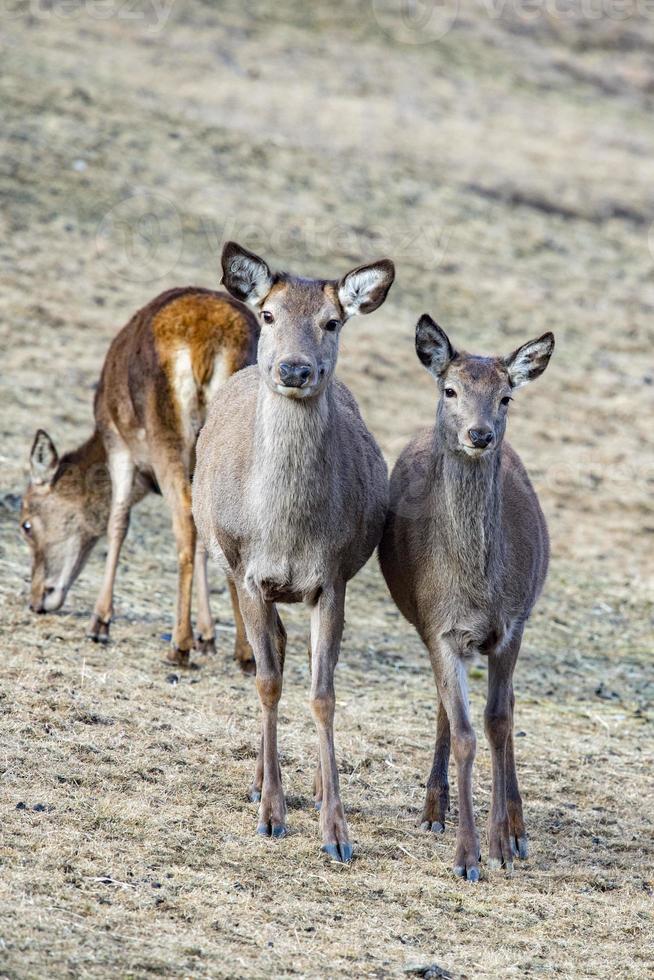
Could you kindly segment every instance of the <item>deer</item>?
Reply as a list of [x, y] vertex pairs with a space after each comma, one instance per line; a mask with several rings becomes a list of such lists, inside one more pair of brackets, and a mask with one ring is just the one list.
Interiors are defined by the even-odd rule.
[[[254, 363], [260, 324], [251, 309], [225, 293], [197, 287], [181, 287], [164, 292], [139, 310], [113, 340], [107, 352], [94, 399], [95, 428], [89, 440], [60, 457], [47, 431], [37, 429], [30, 455], [30, 480], [22, 501], [20, 524], [32, 554], [30, 608], [37, 614], [59, 610], [98, 540], [106, 534], [108, 545], [104, 575], [87, 634], [95, 642], [108, 643], [113, 610], [114, 588], [121, 548], [127, 534], [131, 508], [150, 492], [161, 494], [170, 508], [177, 553], [178, 577], [174, 627], [168, 661], [188, 666], [192, 647], [206, 654], [215, 651], [215, 626], [210, 606], [206, 550], [198, 540], [191, 509], [191, 490], [197, 437], [205, 418], [209, 401], [233, 373]], [[244, 630], [236, 593], [230, 583], [236, 633], [234, 657], [245, 673], [253, 673], [254, 661]], [[194, 639], [191, 621], [191, 596], [195, 571], [199, 635]]]
[[261, 330], [256, 364], [232, 376], [216, 394], [199, 438], [193, 493], [193, 512], [200, 537], [235, 585], [247, 636], [256, 659], [256, 686], [261, 708], [261, 742], [250, 799], [259, 805], [257, 833], [273, 839], [287, 835], [287, 814], [278, 750], [278, 706], [282, 691], [286, 635], [276, 604], [304, 602], [310, 612], [310, 704], [318, 736], [319, 764], [315, 782], [315, 803], [320, 812], [322, 849], [332, 860], [348, 864], [354, 855], [340, 794], [334, 739], [335, 692], [334, 677], [343, 632], [346, 585], [374, 553], [383, 529], [388, 503], [387, 467], [379, 447], [361, 417], [355, 398], [344, 384], [334, 377], [341, 331], [349, 317], [373, 312], [383, 304], [394, 279], [394, 265], [388, 258], [357, 267], [338, 280], [305, 278], [271, 270], [264, 259], [231, 241], [222, 252], [223, 283], [230, 294], [257, 310]]
[[415, 340], [417, 356], [436, 381], [439, 393], [434, 426], [420, 432], [401, 453], [391, 475], [389, 513], [378, 552], [382, 572], [398, 610], [413, 625], [428, 651], [438, 694], [436, 745], [420, 824], [423, 831], [443, 834], [449, 802], [448, 769], [451, 745], [456, 763], [459, 811], [453, 873], [475, 883], [480, 877], [480, 853], [473, 812], [472, 773], [477, 741], [471, 722], [467, 686], [467, 667], [477, 654], [488, 658], [488, 691], [484, 720], [492, 761], [492, 789], [489, 822], [489, 871], [513, 871], [513, 857], [527, 858], [528, 843], [516, 770], [513, 739], [514, 688], [513, 677], [525, 625], [544, 584], [549, 560], [549, 540], [546, 522], [534, 489], [519, 456], [504, 439], [509, 406], [515, 391], [544, 373], [554, 348], [554, 336], [548, 332], [504, 356], [483, 357], [456, 350], [442, 328], [426, 313], [417, 322]]

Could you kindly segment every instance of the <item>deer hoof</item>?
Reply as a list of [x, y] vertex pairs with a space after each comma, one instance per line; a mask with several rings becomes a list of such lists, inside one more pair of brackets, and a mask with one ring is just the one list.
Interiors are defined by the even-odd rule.
[[478, 883], [480, 878], [480, 873], [479, 868], [473, 866], [468, 868], [458, 865], [453, 868], [454, 874], [458, 877], [463, 878], [472, 883]]
[[515, 838], [511, 838], [511, 843], [514, 856], [518, 856], [522, 861], [529, 857], [529, 849], [528, 840], [526, 836]]
[[236, 657], [236, 660], [243, 674], [250, 676], [254, 676], [256, 673], [256, 663], [254, 658], [243, 659]]
[[206, 655], [211, 655], [216, 654], [215, 637], [203, 637], [200, 633], [194, 641], [194, 649], [200, 653]]
[[180, 666], [189, 666], [190, 656], [190, 650], [182, 650], [175, 646], [173, 646], [167, 653], [166, 659], [170, 662]]
[[322, 851], [328, 855], [335, 862], [348, 864], [351, 863], [353, 856], [353, 846], [348, 842], [340, 842], [331, 844], [323, 844]]
[[444, 833], [445, 829], [444, 824], [439, 821], [424, 821], [420, 827], [421, 831], [428, 833], [438, 834], [439, 835]]
[[104, 621], [98, 615], [94, 615], [91, 620], [87, 634], [87, 637], [96, 643], [108, 644], [109, 640], [110, 620]]
[[261, 800], [261, 790], [255, 787], [252, 787], [249, 792], [248, 796], [250, 801], [253, 803], [259, 803]]
[[257, 834], [275, 839], [281, 839], [287, 835], [287, 829], [285, 825], [279, 824], [262, 822], [257, 827]]

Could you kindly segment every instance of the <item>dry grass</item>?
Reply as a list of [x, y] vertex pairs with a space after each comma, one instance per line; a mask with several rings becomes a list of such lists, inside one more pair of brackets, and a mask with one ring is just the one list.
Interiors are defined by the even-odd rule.
[[[3, 24], [1, 305], [2, 477], [2, 824], [0, 891], [0, 977], [394, 976], [435, 963], [457, 977], [556, 974], [565, 977], [652, 976], [652, 533], [652, 255], [650, 249], [653, 20], [520, 19], [513, 4], [498, 21], [472, 3], [438, 44], [404, 44], [381, 29], [370, 4], [216, 6], [178, 1], [158, 34], [149, 21], [23, 7]], [[373, 564], [352, 584], [338, 691], [337, 736], [344, 798], [358, 857], [349, 869], [323, 861], [310, 791], [316, 745], [306, 700], [305, 616], [289, 608], [290, 643], [280, 738], [293, 835], [277, 845], [255, 838], [255, 809], [244, 797], [254, 762], [258, 710], [252, 685], [232, 668], [229, 606], [216, 575], [221, 652], [172, 684], [161, 635], [170, 625], [175, 568], [167, 515], [158, 499], [146, 500], [135, 516], [118, 583], [118, 618], [109, 650], [88, 646], [82, 636], [103, 566], [99, 548], [61, 615], [35, 618], [26, 611], [27, 557], [16, 530], [15, 496], [23, 487], [31, 430], [41, 423], [68, 447], [89, 427], [92, 389], [108, 340], [133, 309], [169, 284], [215, 282], [219, 243], [230, 234], [299, 270], [336, 274], [362, 258], [388, 252], [398, 260], [398, 282], [382, 312], [347, 329], [341, 367], [390, 459], [433, 410], [433, 392], [411, 349], [412, 323], [425, 308], [468, 348], [504, 351], [548, 328], [557, 334], [557, 354], [547, 375], [514, 404], [510, 436], [530, 467], [551, 524], [554, 558], [547, 591], [530, 626], [518, 671], [517, 747], [533, 855], [509, 878], [499, 873], [473, 888], [450, 877], [454, 831], [435, 841], [416, 830], [432, 746], [435, 713], [432, 679], [417, 639], [395, 611]], [[133, 218], [140, 204], [121, 204], [138, 189], [162, 195], [164, 240], [148, 255], [146, 226], [131, 253], [106, 213]], [[481, 738], [474, 786], [482, 827], [489, 802], [489, 754]], [[473, 709], [479, 720], [486, 676], [482, 664], [472, 672]]]

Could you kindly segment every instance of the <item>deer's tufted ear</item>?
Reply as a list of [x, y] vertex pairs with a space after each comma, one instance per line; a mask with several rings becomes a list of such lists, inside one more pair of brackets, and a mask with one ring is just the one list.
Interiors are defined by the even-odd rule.
[[444, 330], [427, 314], [423, 314], [416, 325], [415, 344], [418, 357], [427, 370], [436, 377], [442, 374], [455, 356], [455, 352]]
[[266, 297], [273, 285], [273, 277], [267, 263], [260, 257], [234, 242], [229, 241], [224, 247], [222, 255], [223, 276], [221, 281], [234, 297], [255, 307]]
[[395, 277], [394, 263], [386, 258], [374, 263], [360, 266], [346, 274], [337, 285], [339, 300], [346, 317], [373, 312], [384, 302]]
[[38, 429], [35, 435], [30, 454], [31, 479], [34, 484], [43, 485], [51, 483], [56, 473], [59, 461], [58, 453], [49, 435], [44, 430]]
[[513, 388], [519, 388], [538, 377], [545, 371], [554, 349], [555, 343], [554, 334], [547, 332], [537, 339], [527, 342], [505, 358], [504, 362], [509, 374], [510, 383]]

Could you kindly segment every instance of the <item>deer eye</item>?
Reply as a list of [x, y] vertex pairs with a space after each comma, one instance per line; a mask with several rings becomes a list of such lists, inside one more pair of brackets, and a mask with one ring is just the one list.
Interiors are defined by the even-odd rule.
[[25, 534], [30, 534], [32, 529], [32, 525], [30, 521], [26, 520], [22, 522], [21, 527]]
[[341, 322], [337, 319], [331, 319], [327, 321], [324, 327], [325, 330], [329, 332], [333, 332], [339, 328]]
[[509, 396], [505, 396], [501, 398], [501, 405], [506, 406], [508, 406], [511, 400], [513, 399]]
[[262, 318], [265, 323], [270, 324], [274, 322], [274, 317], [272, 313], [268, 310], [264, 310], [261, 314]]
[[456, 392], [453, 388], [449, 387], [444, 389], [444, 394], [446, 398], [455, 398], [456, 396]]

